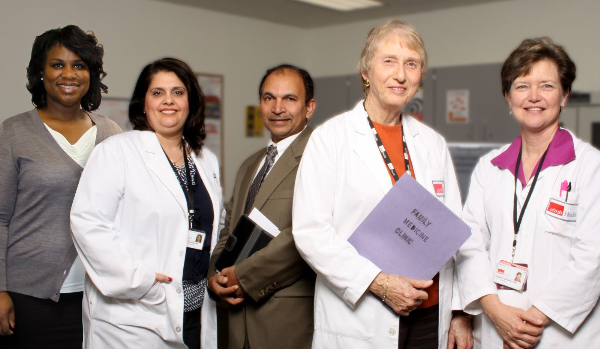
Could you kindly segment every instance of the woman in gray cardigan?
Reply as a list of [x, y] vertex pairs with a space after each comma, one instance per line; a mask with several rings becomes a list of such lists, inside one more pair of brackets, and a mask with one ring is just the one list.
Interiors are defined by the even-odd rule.
[[106, 74], [103, 70], [103, 49], [92, 32], [86, 33], [76, 25], [50, 30], [35, 38], [27, 73], [28, 85], [35, 109], [9, 118], [0, 125], [0, 237], [0, 348], [82, 348], [82, 324], [81, 307], [85, 270], [79, 260], [71, 237], [69, 212], [82, 170], [93, 147], [104, 139], [122, 131], [115, 123], [104, 117], [90, 112], [99, 108], [102, 92], [107, 92], [107, 87], [101, 81]]

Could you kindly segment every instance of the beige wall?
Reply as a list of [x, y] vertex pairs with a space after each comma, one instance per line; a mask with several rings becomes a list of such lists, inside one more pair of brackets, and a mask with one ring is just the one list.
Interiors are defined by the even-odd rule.
[[[71, 24], [94, 31], [105, 48], [105, 69], [109, 74], [105, 80], [111, 97], [129, 98], [140, 69], [150, 61], [166, 56], [173, 56], [187, 61], [195, 71], [220, 74], [225, 76], [224, 115], [225, 153], [225, 199], [230, 197], [235, 173], [243, 160], [250, 154], [266, 144], [268, 138], [250, 139], [244, 136], [243, 114], [245, 106], [258, 103], [257, 86], [264, 71], [275, 64], [287, 62], [308, 68], [313, 76], [327, 76], [353, 73], [368, 30], [384, 20], [379, 20], [307, 30], [149, 0], [19, 0], [4, 1], [0, 7], [0, 103], [3, 107], [0, 120], [32, 108], [29, 94], [25, 88], [25, 69], [28, 62], [33, 38], [48, 29]], [[579, 73], [574, 88], [583, 91], [600, 91], [600, 71], [597, 67], [600, 55], [600, 46], [597, 40], [600, 24], [596, 17], [600, 10], [600, 2], [593, 0], [516, 0], [396, 17], [414, 25], [424, 38], [432, 66], [443, 66], [501, 62], [523, 38], [547, 35], [564, 45], [576, 63]]]
[[30, 0], [4, 1], [0, 8], [0, 73], [0, 103], [4, 110], [0, 115], [0, 121], [31, 108], [30, 95], [25, 87], [27, 66], [34, 38], [48, 29], [73, 24], [94, 32], [105, 47], [105, 70], [109, 73], [104, 81], [110, 87], [108, 96], [130, 98], [137, 77], [144, 65], [156, 59], [168, 56], [176, 57], [185, 61], [196, 71], [224, 75], [225, 183], [225, 199], [231, 195], [235, 173], [245, 158], [268, 143], [267, 132], [262, 139], [244, 137], [243, 119], [245, 105], [258, 105], [258, 84], [266, 69], [282, 62], [302, 65], [306, 61], [305, 50], [299, 48], [305, 46], [304, 31], [296, 28], [149, 0], [52, 0], [48, 1]]
[[[600, 0], [513, 0], [403, 16], [389, 17], [406, 21], [414, 26], [422, 36], [429, 56], [430, 67], [451, 66], [503, 62], [514, 48], [525, 38], [544, 36], [549, 36], [557, 43], [563, 45], [576, 64], [579, 72], [573, 89], [584, 91], [600, 91], [600, 70], [597, 65], [600, 60], [600, 44], [598, 38], [600, 31], [600, 21], [598, 17], [600, 10]], [[385, 21], [382, 19], [310, 30], [309, 34], [309, 44], [311, 48], [307, 67], [314, 76], [344, 75], [356, 72], [356, 66], [369, 29]], [[336, 49], [331, 49], [334, 42]], [[493, 86], [495, 90], [500, 86]]]

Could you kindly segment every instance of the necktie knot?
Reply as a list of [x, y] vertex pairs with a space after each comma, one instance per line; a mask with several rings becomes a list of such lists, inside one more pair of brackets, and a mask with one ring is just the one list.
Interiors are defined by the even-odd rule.
[[266, 157], [272, 161], [274, 160], [277, 155], [278, 154], [276, 145], [273, 144], [268, 146], [267, 151]]

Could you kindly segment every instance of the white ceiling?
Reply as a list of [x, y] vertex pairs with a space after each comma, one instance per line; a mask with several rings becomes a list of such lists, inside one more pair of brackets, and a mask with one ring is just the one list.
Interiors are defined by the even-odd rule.
[[156, 0], [159, 1], [168, 2], [257, 19], [304, 28], [315, 28], [379, 18], [399, 16], [413, 13], [437, 10], [484, 3], [508, 0], [380, 0], [386, 4], [380, 7], [348, 12], [340, 12], [291, 0]]

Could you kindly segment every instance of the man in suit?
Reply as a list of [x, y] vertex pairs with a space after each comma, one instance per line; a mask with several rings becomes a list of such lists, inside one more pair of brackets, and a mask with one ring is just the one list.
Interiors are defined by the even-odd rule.
[[[313, 306], [315, 274], [298, 253], [292, 235], [292, 205], [296, 173], [305, 147], [313, 130], [306, 123], [313, 113], [315, 106], [313, 81], [305, 70], [289, 65], [282, 65], [266, 71], [259, 88], [261, 115], [264, 124], [271, 134], [270, 146], [250, 156], [242, 165], [237, 174], [232, 199], [226, 206], [227, 213], [225, 224], [211, 259], [208, 277], [208, 287], [212, 294], [229, 303], [228, 318], [228, 347], [233, 349], [262, 348], [311, 348], [313, 329]], [[254, 208], [258, 209], [282, 231], [264, 248], [237, 265], [223, 269], [218, 275], [213, 267], [240, 216]]]

